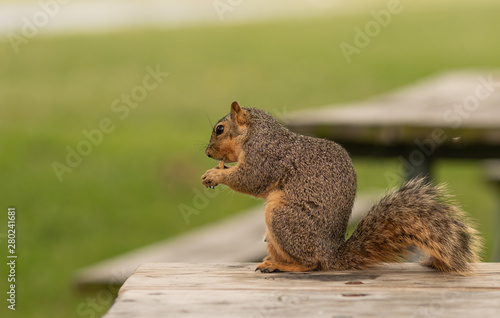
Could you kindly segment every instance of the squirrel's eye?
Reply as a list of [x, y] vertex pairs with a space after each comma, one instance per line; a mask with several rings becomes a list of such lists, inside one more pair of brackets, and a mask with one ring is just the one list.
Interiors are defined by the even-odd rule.
[[218, 125], [215, 130], [216, 131], [216, 135], [221, 135], [224, 131], [224, 126], [222, 125]]

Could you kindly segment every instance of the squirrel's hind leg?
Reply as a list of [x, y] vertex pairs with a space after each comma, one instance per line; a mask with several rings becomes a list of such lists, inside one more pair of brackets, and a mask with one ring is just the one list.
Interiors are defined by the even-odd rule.
[[258, 270], [264, 273], [281, 272], [303, 272], [315, 270], [317, 266], [312, 266], [308, 267], [300, 264], [277, 246], [274, 240], [268, 234], [266, 236], [268, 255], [261, 264], [257, 265], [256, 271]]
[[319, 263], [313, 249], [316, 244], [305, 236], [295, 234], [298, 233], [303, 233], [305, 223], [301, 221], [302, 215], [295, 211], [296, 207], [287, 203], [287, 199], [282, 191], [274, 191], [269, 193], [266, 199], [265, 220], [267, 228], [266, 238], [268, 255], [260, 265], [255, 269], [265, 273], [274, 272], [305, 272], [319, 269]]

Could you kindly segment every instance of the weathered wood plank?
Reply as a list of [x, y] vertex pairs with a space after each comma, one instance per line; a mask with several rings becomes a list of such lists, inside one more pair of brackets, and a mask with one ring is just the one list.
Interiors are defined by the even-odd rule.
[[196, 290], [203, 289], [254, 290], [277, 289], [293, 290], [356, 291], [383, 290], [402, 291], [425, 290], [444, 290], [448, 289], [486, 291], [493, 289], [500, 291], [500, 265], [493, 263], [487, 263], [477, 264], [476, 275], [466, 277], [439, 273], [415, 263], [387, 264], [375, 269], [366, 270], [296, 273], [282, 273], [264, 274], [254, 271], [258, 263], [208, 264], [188, 264], [176, 263], [164, 264], [144, 264], [140, 266], [121, 288], [120, 293], [130, 290], [147, 289], [155, 290], [190, 289]]
[[200, 264], [145, 264], [140, 266], [124, 285], [116, 302], [105, 318], [130, 317], [339, 317], [497, 317], [500, 310], [500, 263], [478, 264], [476, 275], [465, 277], [441, 274], [413, 263], [387, 264], [376, 269], [361, 271], [262, 274], [253, 272], [256, 263]]
[[115, 305], [105, 318], [146, 317], [150, 318], [161, 317], [268, 317], [301, 317], [326, 317], [330, 318], [365, 317], [447, 317], [451, 318], [462, 317], [498, 317], [500, 310], [499, 298], [500, 292], [479, 292], [475, 293], [450, 291], [426, 292], [415, 293], [411, 292], [357, 292], [282, 290], [276, 291], [242, 290], [237, 292], [224, 290], [218, 290], [206, 292], [180, 291], [142, 291], [129, 291], [120, 298], [119, 306]]

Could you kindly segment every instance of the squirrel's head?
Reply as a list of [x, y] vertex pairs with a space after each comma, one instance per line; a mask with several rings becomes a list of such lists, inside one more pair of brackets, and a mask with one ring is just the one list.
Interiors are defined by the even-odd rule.
[[242, 108], [236, 101], [231, 104], [231, 109], [230, 113], [219, 121], [215, 126], [213, 130], [209, 144], [206, 149], [205, 154], [209, 157], [217, 160], [221, 160], [227, 163], [238, 162], [243, 152], [242, 149], [242, 145], [247, 135], [250, 116], [248, 109]]

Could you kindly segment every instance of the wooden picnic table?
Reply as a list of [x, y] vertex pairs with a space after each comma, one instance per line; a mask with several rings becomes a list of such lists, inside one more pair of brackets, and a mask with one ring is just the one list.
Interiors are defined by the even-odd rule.
[[274, 317], [327, 317], [331, 318], [364, 317], [496, 317], [500, 315], [500, 263], [476, 263], [476, 274], [471, 276], [458, 276], [440, 273], [415, 263], [385, 264], [378, 268], [367, 270], [296, 273], [279, 273], [265, 274], [254, 271], [256, 263], [192, 264], [182, 263], [151, 263], [141, 265], [125, 283], [120, 290], [118, 298], [104, 318], [149, 317]]
[[433, 161], [437, 158], [469, 158], [473, 159], [500, 158], [500, 71], [457, 71], [439, 74], [393, 92], [359, 102], [325, 107], [320, 109], [295, 112], [285, 120], [285, 125], [294, 131], [333, 140], [341, 144], [354, 156], [398, 157], [400, 166], [400, 177], [411, 178], [419, 175], [430, 176]]
[[[129, 277], [121, 288], [116, 302], [105, 316], [106, 318], [151, 317], [333, 317], [500, 317], [500, 263], [476, 263], [476, 274], [467, 277], [442, 274], [414, 263], [387, 264], [371, 270], [355, 271], [264, 274], [253, 272], [258, 263], [147, 263], [142, 265]], [[430, 175], [433, 161], [437, 158], [500, 158], [500, 73], [484, 71], [465, 71], [442, 74], [397, 91], [361, 102], [294, 113], [286, 119], [286, 125], [294, 131], [334, 140], [343, 145], [353, 156], [398, 157], [401, 164], [401, 177], [410, 178], [419, 175]]]

